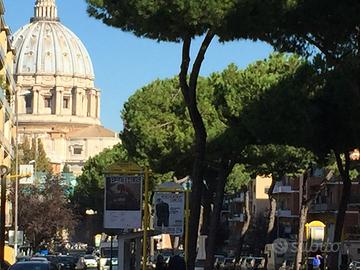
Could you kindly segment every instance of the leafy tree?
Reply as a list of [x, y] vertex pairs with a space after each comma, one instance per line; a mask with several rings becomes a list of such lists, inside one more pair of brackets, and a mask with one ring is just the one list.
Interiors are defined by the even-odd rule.
[[[36, 185], [20, 186], [18, 199], [19, 205], [19, 210], [18, 214], [19, 218], [19, 228], [24, 231], [27, 238], [36, 250], [42, 242], [49, 244], [55, 241], [61, 241], [63, 232], [72, 233], [76, 223], [76, 218], [71, 208], [69, 207], [68, 200], [65, 194], [66, 187], [62, 185], [59, 177], [49, 175], [44, 184]], [[14, 200], [14, 194], [12, 191], [11, 195], [11, 199]]]
[[[227, 19], [235, 10], [237, 4], [248, 4], [248, 0], [230, 0], [226, 1], [216, 0], [199, 1], [193, 0], [162, 1], [146, 0], [125, 1], [107, 0], [87, 0], [89, 14], [98, 19], [102, 20], [105, 24], [119, 28], [124, 31], [129, 31], [140, 37], [145, 37], [161, 41], [182, 42], [182, 50], [181, 65], [179, 77], [180, 86], [194, 131], [194, 146], [193, 151], [194, 159], [191, 177], [193, 182], [191, 204], [189, 254], [188, 269], [193, 269], [196, 257], [197, 236], [200, 211], [200, 200], [203, 190], [202, 180], [204, 171], [207, 133], [204, 122], [197, 103], [197, 84], [201, 66], [207, 50], [215, 35], [222, 36], [227, 30]], [[190, 52], [192, 39], [198, 36], [204, 36], [203, 41], [196, 55], [190, 73]], [[253, 31], [254, 27], [248, 15], [242, 19], [247, 22], [248, 31]], [[262, 20], [266, 24], [266, 17]], [[263, 14], [257, 15], [263, 18]]]
[[246, 168], [244, 164], [236, 164], [233, 169], [229, 176], [228, 176], [225, 188], [225, 193], [228, 194], [232, 194], [240, 191], [243, 187], [248, 185], [248, 184], [251, 179], [251, 174]]
[[23, 142], [19, 146], [19, 164], [27, 164], [31, 161], [35, 161], [35, 167], [37, 172], [44, 172], [49, 173], [53, 170], [51, 166], [50, 161], [46, 155], [41, 139], [37, 139], [33, 138], [30, 145], [30, 142], [28, 138], [29, 137], [25, 137]]
[[[155, 172], [163, 173], [169, 171], [174, 171], [176, 177], [180, 177], [188, 175], [194, 162], [192, 140], [194, 132], [192, 128], [191, 119], [185, 108], [178, 81], [174, 79], [157, 80], [137, 91], [127, 102], [122, 113], [125, 127], [121, 137], [125, 147], [129, 150], [129, 155], [138, 160], [146, 160]], [[224, 146], [225, 141], [228, 145], [232, 142], [226, 134], [222, 134], [226, 126], [221, 122], [213, 105], [213, 90], [208, 80], [200, 78], [198, 82], [199, 93], [198, 98], [199, 109], [204, 116], [204, 123], [208, 133], [208, 149], [205, 163], [204, 176], [207, 183], [207, 187], [202, 194], [205, 211], [202, 232], [209, 235], [209, 239], [216, 236], [216, 225], [212, 224], [213, 232], [209, 232], [211, 209], [211, 202], [218, 196], [217, 200], [222, 202], [223, 186], [235, 163], [231, 155], [233, 147]], [[218, 207], [212, 216], [217, 217], [220, 213]], [[219, 193], [217, 188], [222, 189]]]
[[[359, 59], [360, 44], [359, 19], [356, 15], [360, 9], [360, 3], [354, 0], [344, 1], [333, 0], [329, 1], [322, 0], [318, 1], [305, 0], [303, 1], [275, 1], [276, 5], [266, 5], [267, 12], [273, 14], [272, 19], [268, 21], [267, 28], [254, 34], [251, 38], [259, 38], [272, 44], [278, 51], [295, 52], [306, 57], [310, 57], [315, 59], [320, 77], [323, 81], [316, 103], [318, 112], [315, 118], [317, 126], [313, 125], [318, 131], [322, 139], [315, 143], [315, 150], [320, 145], [322, 152], [334, 154], [343, 183], [343, 190], [336, 222], [334, 237], [334, 242], [339, 242], [341, 239], [347, 206], [351, 193], [351, 181], [349, 173], [351, 165], [350, 152], [359, 146], [358, 135], [358, 111], [360, 82], [358, 78], [360, 64]], [[238, 26], [240, 21], [243, 22], [243, 16], [240, 12], [244, 10], [241, 6], [234, 14], [227, 27], [235, 30], [226, 38], [242, 38], [243, 31]], [[307, 138], [302, 145], [314, 147], [314, 140]], [[265, 7], [259, 0], [258, 8]], [[258, 24], [255, 17], [253, 23]]]
[[73, 196], [71, 199], [79, 215], [84, 217], [86, 209], [92, 209], [97, 211], [99, 218], [103, 212], [104, 178], [105, 170], [111, 165], [120, 161], [127, 161], [128, 159], [127, 152], [121, 144], [116, 144], [112, 149], [106, 149], [97, 155], [88, 159], [85, 163], [81, 175], [77, 179], [77, 184], [75, 188]]

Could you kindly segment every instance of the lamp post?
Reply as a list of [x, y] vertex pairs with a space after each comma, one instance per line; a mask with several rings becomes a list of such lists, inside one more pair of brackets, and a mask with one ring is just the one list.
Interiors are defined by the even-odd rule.
[[0, 257], [1, 269], [4, 265], [4, 258], [5, 238], [5, 218], [6, 190], [6, 175], [8, 174], [9, 170], [7, 166], [3, 165], [0, 166], [1, 187], [1, 203], [0, 220], [1, 218], [0, 227]]
[[19, 150], [18, 146], [19, 142], [18, 133], [18, 97], [17, 99], [18, 94], [16, 90], [15, 97], [15, 127], [15, 137], [16, 135], [15, 142], [16, 146], [15, 152], [16, 150], [15, 157], [15, 188], [14, 217], [14, 255], [15, 259], [16, 259], [18, 252], [18, 236], [17, 238], [18, 230], [18, 199], [19, 181], [18, 177], [19, 171]]
[[18, 95], [25, 96], [31, 93], [30, 91], [26, 91], [21, 94], [18, 94], [18, 89], [15, 93], [15, 135], [16, 147], [15, 152], [16, 150], [15, 157], [15, 190], [14, 217], [14, 255], [16, 259], [18, 252], [18, 236], [17, 238], [18, 232], [18, 201], [19, 181], [19, 147], [18, 149], [19, 141], [19, 135], [18, 131], [19, 123], [19, 116]]

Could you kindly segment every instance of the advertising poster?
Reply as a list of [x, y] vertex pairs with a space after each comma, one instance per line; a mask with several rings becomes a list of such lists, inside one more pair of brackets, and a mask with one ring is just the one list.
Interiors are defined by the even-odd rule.
[[141, 227], [142, 209], [142, 189], [143, 175], [106, 175], [105, 191], [104, 228], [113, 229], [135, 229]]
[[184, 217], [184, 204], [185, 198], [184, 193], [166, 192], [156, 192], [154, 195], [154, 229], [158, 230], [171, 235], [183, 235]]

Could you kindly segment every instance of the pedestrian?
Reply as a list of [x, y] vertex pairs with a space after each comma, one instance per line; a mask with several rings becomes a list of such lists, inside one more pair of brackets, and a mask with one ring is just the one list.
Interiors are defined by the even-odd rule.
[[320, 269], [321, 265], [321, 262], [322, 256], [318, 254], [319, 255], [315, 255], [315, 257], [314, 257], [312, 262], [313, 268], [314, 270], [319, 269]]
[[166, 263], [163, 256], [162, 255], [158, 255], [157, 257], [156, 264], [156, 268], [154, 269], [159, 270], [167, 270]]

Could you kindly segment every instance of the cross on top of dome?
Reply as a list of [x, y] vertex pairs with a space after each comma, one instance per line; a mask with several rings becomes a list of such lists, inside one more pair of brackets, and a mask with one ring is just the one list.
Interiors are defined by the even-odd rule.
[[59, 19], [57, 15], [57, 9], [56, 5], [55, 0], [36, 0], [34, 10], [34, 17], [30, 20], [33, 21], [43, 20], [52, 21], [58, 21]]

